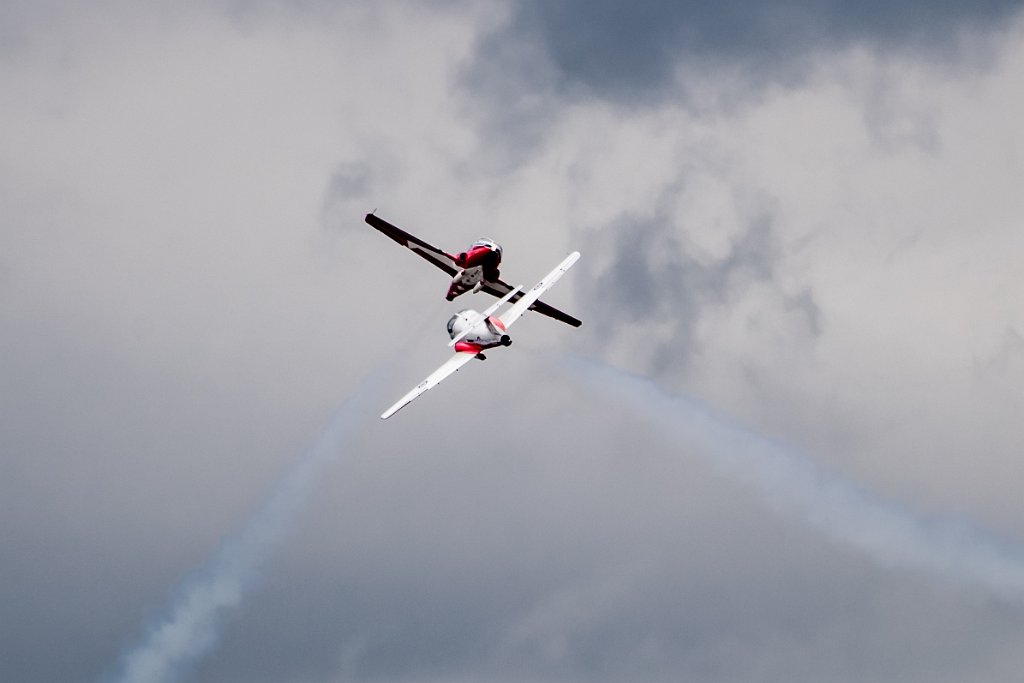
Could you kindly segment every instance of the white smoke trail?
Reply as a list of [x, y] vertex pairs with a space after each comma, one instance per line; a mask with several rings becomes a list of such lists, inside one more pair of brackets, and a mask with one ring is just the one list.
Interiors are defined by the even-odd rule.
[[337, 409], [320, 435], [275, 486], [265, 501], [238, 530], [226, 538], [208, 562], [189, 576], [178, 586], [164, 610], [152, 623], [140, 641], [122, 654], [115, 673], [102, 679], [111, 683], [167, 683], [181, 679], [194, 665], [218, 643], [227, 614], [241, 603], [245, 593], [252, 585], [264, 562], [277, 546], [308, 499], [324, 468], [336, 458], [345, 435], [368, 417], [367, 400], [357, 400], [363, 389], [376, 377], [375, 373], [361, 384], [360, 389]]
[[624, 403], [687, 448], [687, 453], [700, 456], [721, 473], [745, 484], [776, 509], [794, 515], [836, 540], [861, 550], [879, 564], [914, 569], [951, 582], [979, 587], [1004, 600], [1024, 601], [1024, 549], [1019, 545], [994, 536], [962, 517], [921, 515], [894, 501], [887, 500], [854, 483], [834, 469], [822, 465], [788, 447], [736, 425], [693, 400], [663, 391], [650, 379], [636, 376], [593, 361], [569, 357], [564, 367], [595, 390]]

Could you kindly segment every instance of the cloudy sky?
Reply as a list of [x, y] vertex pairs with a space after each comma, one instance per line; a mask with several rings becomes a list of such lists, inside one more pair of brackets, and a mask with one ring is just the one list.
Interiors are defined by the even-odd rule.
[[[162, 634], [179, 638], [155, 681], [332, 683], [346, 681], [940, 683], [1017, 681], [1024, 664], [1024, 421], [1024, 9], [1019, 2], [746, 2], [327, 2], [7, 2], [0, 7], [0, 679], [25, 682], [125, 680]], [[446, 358], [446, 318], [481, 298], [444, 302], [445, 278], [361, 222], [369, 210], [452, 252], [485, 235], [504, 244], [504, 279], [530, 285], [574, 248], [583, 258], [545, 299], [585, 320], [578, 330], [528, 314], [517, 327], [513, 349], [493, 352], [384, 424], [375, 416]]]

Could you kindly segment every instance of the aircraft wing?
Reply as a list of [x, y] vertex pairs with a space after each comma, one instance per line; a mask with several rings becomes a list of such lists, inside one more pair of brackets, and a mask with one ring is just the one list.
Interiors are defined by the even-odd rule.
[[558, 281], [564, 274], [580, 257], [579, 252], [572, 252], [553, 270], [525, 294], [508, 309], [497, 318], [508, 328], [529, 308], [536, 302], [540, 295]]
[[459, 270], [455, 263], [455, 258], [451, 255], [404, 231], [371, 213], [365, 216], [365, 222], [401, 245], [406, 247], [421, 257], [445, 272], [450, 276], [454, 276]]
[[476, 356], [476, 352], [458, 352], [451, 358], [382, 414], [380, 419], [387, 419], [427, 391], [458, 370]]
[[[582, 324], [580, 320], [557, 309], [539, 300], [532, 300], [532, 302], [527, 308], [552, 318], [566, 323], [574, 327], [578, 327]], [[482, 291], [486, 292], [497, 297], [502, 297], [508, 294], [513, 288], [501, 280], [496, 281], [488, 281], [483, 284]], [[517, 293], [509, 300], [515, 304], [523, 297], [523, 293]]]

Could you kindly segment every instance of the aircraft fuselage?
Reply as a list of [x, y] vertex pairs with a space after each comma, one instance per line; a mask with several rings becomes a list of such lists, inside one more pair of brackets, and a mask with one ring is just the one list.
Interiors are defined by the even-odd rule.
[[502, 250], [500, 245], [490, 239], [480, 239], [473, 243], [468, 250], [460, 253], [455, 258], [455, 264], [459, 269], [453, 277], [445, 299], [450, 301], [468, 291], [478, 291], [484, 282], [497, 282], [500, 277], [499, 267], [501, 262]]

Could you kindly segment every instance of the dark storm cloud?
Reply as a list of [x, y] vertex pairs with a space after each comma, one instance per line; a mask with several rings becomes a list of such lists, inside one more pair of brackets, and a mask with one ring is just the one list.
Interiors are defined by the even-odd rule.
[[[786, 0], [770, 3], [735, 0], [712, 2], [701, 0], [639, 2], [562, 0], [554, 2], [533, 1], [516, 4], [511, 21], [481, 43], [470, 81], [478, 85], [489, 79], [511, 83], [550, 76], [554, 88], [622, 101], [660, 98], [680, 59], [703, 70], [735, 65], [762, 78], [787, 79], [800, 59], [815, 49], [830, 49], [858, 42], [887, 47], [927, 49], [937, 54], [954, 49], [962, 29], [991, 29], [1023, 4], [1018, 0], [991, 0], [973, 3], [922, 0], [845, 2], [813, 0]], [[547, 57], [552, 69], [537, 70], [538, 51]]]

